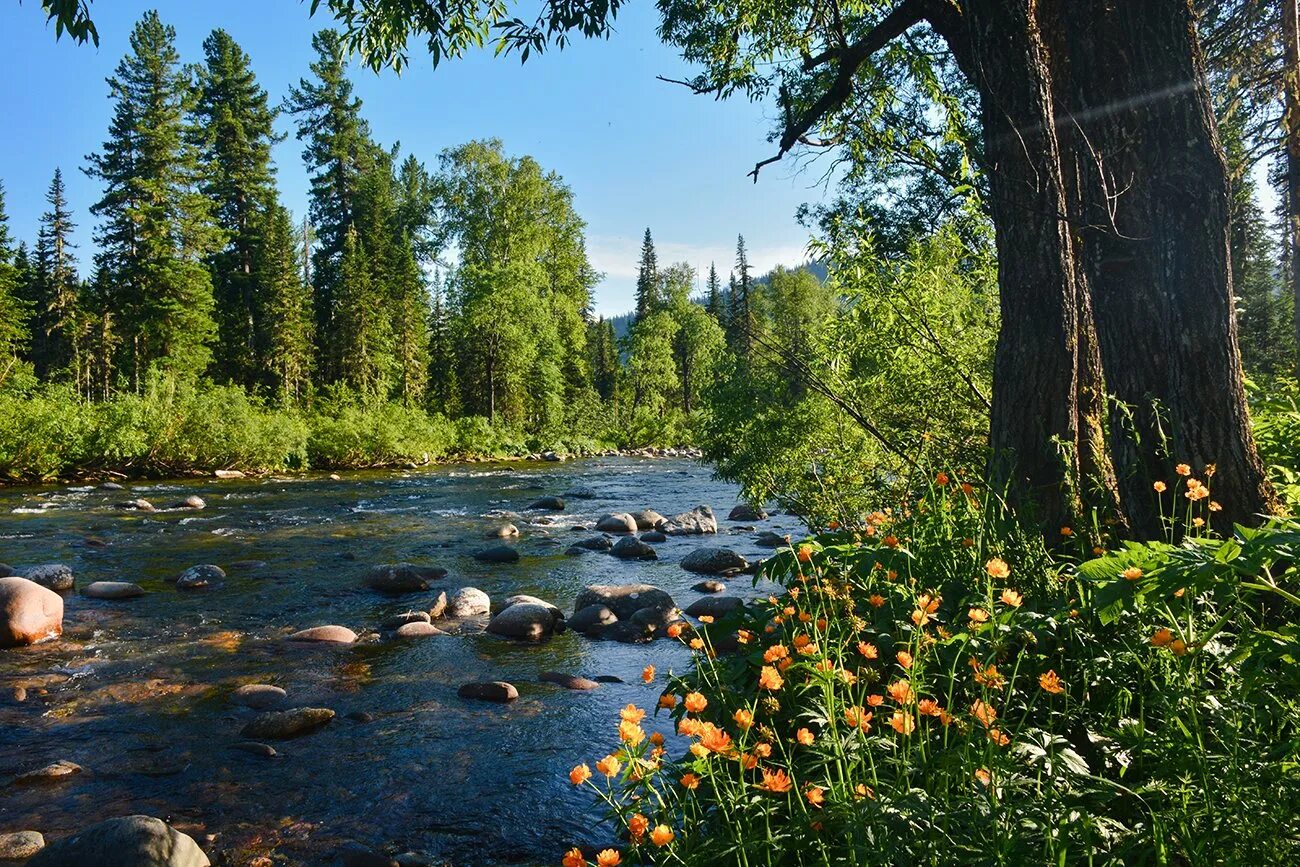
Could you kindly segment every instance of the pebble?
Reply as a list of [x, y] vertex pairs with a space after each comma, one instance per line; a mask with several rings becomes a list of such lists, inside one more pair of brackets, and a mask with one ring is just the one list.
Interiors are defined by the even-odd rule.
[[83, 587], [81, 591], [82, 595], [91, 598], [107, 600], [119, 600], [135, 598], [145, 595], [146, 591], [139, 585], [132, 582], [116, 581], [97, 581]]
[[11, 833], [0, 834], [0, 861], [17, 861], [31, 858], [45, 847], [45, 840], [41, 833], [33, 831], [19, 831]]

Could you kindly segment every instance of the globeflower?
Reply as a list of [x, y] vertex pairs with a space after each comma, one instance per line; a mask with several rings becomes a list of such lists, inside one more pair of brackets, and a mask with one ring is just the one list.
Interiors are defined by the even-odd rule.
[[630, 817], [628, 821], [629, 834], [634, 839], [639, 840], [649, 828], [649, 819], [642, 814], [638, 813]]
[[1039, 676], [1040, 687], [1045, 691], [1052, 694], [1059, 694], [1064, 692], [1064, 686], [1060, 678], [1054, 670], [1050, 670]]
[[716, 727], [712, 724], [706, 723], [701, 736], [700, 744], [706, 751], [723, 754], [731, 750], [732, 743], [730, 735], [725, 731]]
[[886, 689], [892, 699], [899, 704], [905, 704], [910, 703], [913, 699], [914, 695], [909, 682], [906, 680], [900, 680], [890, 684]]
[[844, 712], [844, 718], [846, 723], [849, 727], [860, 729], [864, 734], [870, 730], [870, 722], [873, 716], [872, 712], [866, 711], [860, 706], [848, 707]]
[[796, 734], [796, 741], [803, 746], [809, 746], [814, 743], [815, 737], [809, 729], [805, 727], [798, 730]]
[[797, 555], [798, 559], [801, 563], [809, 563], [812, 558], [812, 551], [811, 547], [805, 545], [799, 547]]
[[700, 782], [699, 777], [692, 773], [685, 773], [680, 779], [680, 784], [688, 790], [696, 790], [698, 787]]
[[890, 720], [890, 724], [899, 734], [906, 735], [910, 734], [915, 728], [915, 720], [911, 715], [900, 710], [894, 712]]
[[770, 770], [761, 769], [762, 781], [757, 787], [775, 793], [788, 793], [792, 787], [792, 782], [783, 769]]
[[662, 709], [673, 709], [676, 705], [676, 696], [670, 693], [666, 693], [661, 695], [658, 701], [658, 706]]
[[869, 599], [869, 603], [874, 607], [878, 608], [883, 607], [886, 603], [886, 599], [882, 596], [878, 594], [872, 594]]
[[611, 778], [617, 775], [620, 771], [622, 766], [619, 760], [613, 755], [608, 755], [596, 763], [596, 769], [604, 775]]
[[752, 712], [744, 708], [736, 710], [733, 715], [733, 719], [741, 730], [747, 730], [752, 726], [754, 721]]
[[776, 669], [770, 666], [763, 666], [760, 673], [759, 684], [761, 688], [771, 691], [778, 691], [783, 685], [784, 681]]
[[698, 692], [691, 692], [686, 695], [684, 702], [686, 710], [693, 713], [701, 713], [707, 706], [708, 702], [706, 697], [702, 694]]
[[1154, 633], [1150, 641], [1153, 646], [1162, 647], [1169, 645], [1174, 639], [1172, 632], [1166, 628], [1161, 628]]
[[621, 855], [617, 850], [611, 849], [606, 849], [598, 853], [596, 861], [598, 867], [615, 867], [621, 863]]
[[977, 607], [969, 608], [968, 615], [969, 619], [972, 626], [985, 623], [989, 620], [989, 615], [987, 611]]
[[1139, 579], [1143, 576], [1143, 571], [1139, 568], [1135, 566], [1128, 566], [1121, 574], [1122, 577], [1133, 582]]
[[573, 847], [564, 854], [562, 862], [562, 867], [586, 867], [587, 862], [580, 849]]
[[650, 838], [653, 845], [661, 848], [669, 844], [674, 838], [674, 833], [667, 825], [659, 824], [651, 831]]
[[770, 663], [788, 656], [788, 649], [782, 644], [777, 643], [768, 648], [765, 652], [763, 657], [765, 662]]
[[671, 638], [675, 639], [680, 637], [685, 627], [680, 621], [670, 623], [665, 633]]
[[989, 576], [996, 579], [1004, 579], [1010, 576], [1010, 567], [1005, 561], [995, 556], [986, 563], [986, 571]]
[[913, 657], [908, 651], [901, 651], [896, 654], [897, 663], [903, 668], [907, 669], [911, 667], [913, 663]]
[[810, 786], [805, 789], [804, 796], [811, 806], [820, 808], [824, 802], [824, 790], [816, 786]]
[[636, 723], [624, 719], [619, 725], [618, 732], [620, 740], [630, 746], [636, 746], [646, 739], [645, 733], [642, 727]]
[[940, 471], [935, 478], [935, 482], [937, 486], [944, 486], [948, 485], [950, 480], [948, 474], [945, 472]]
[[591, 769], [584, 763], [576, 766], [569, 772], [569, 779], [574, 786], [579, 785], [591, 778], [592, 774]]
[[878, 656], [878, 651], [874, 644], [864, 641], [860, 641], [857, 646], [858, 653], [868, 660], [875, 660]]
[[655, 679], [656, 670], [654, 665], [648, 665], [643, 669], [642, 676], [643, 682], [650, 683]]
[[997, 717], [996, 711], [989, 705], [980, 699], [976, 699], [973, 703], [971, 709], [972, 715], [982, 724], [986, 727], [990, 727]]
[[620, 710], [620, 718], [624, 721], [636, 724], [640, 723], [645, 717], [645, 711], [630, 703]]
[[1178, 475], [1185, 476], [1189, 476], [1191, 472], [1191, 467], [1185, 463], [1181, 463], [1175, 466], [1175, 471]]
[[1014, 590], [1009, 588], [1004, 588], [1000, 596], [1000, 600], [1005, 604], [1011, 607], [1020, 607], [1023, 602], [1023, 598], [1021, 594]]
[[1162, 481], [1157, 481], [1153, 483], [1153, 489], [1158, 493], [1162, 493], [1167, 490], [1167, 485]]

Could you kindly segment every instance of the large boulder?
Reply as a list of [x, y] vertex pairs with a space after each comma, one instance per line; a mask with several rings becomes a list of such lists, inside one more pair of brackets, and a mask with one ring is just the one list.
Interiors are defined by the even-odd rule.
[[723, 574], [742, 570], [747, 567], [748, 561], [740, 554], [730, 549], [721, 547], [703, 547], [691, 551], [681, 562], [681, 566], [688, 571], [703, 574]]
[[59, 594], [28, 579], [17, 577], [0, 577], [0, 647], [27, 646], [59, 637], [62, 633], [63, 599]]
[[81, 593], [86, 597], [105, 600], [119, 600], [135, 598], [145, 595], [146, 591], [139, 585], [132, 582], [118, 581], [97, 581], [83, 587]]
[[741, 522], [766, 520], [769, 514], [761, 507], [756, 507], [746, 503], [735, 505], [728, 515], [728, 521], [737, 521]]
[[349, 628], [337, 625], [324, 625], [306, 629], [293, 633], [287, 637], [287, 641], [302, 643], [317, 643], [350, 644], [357, 640], [357, 635]]
[[210, 564], [204, 564], [189, 567], [177, 578], [176, 585], [177, 589], [195, 589], [205, 587], [215, 581], [220, 581], [226, 577], [225, 571], [218, 566]]
[[430, 582], [438, 580], [446, 575], [447, 571], [439, 567], [426, 567], [408, 563], [376, 565], [370, 568], [364, 576], [364, 584], [373, 589], [388, 593], [420, 592], [428, 589]]
[[680, 611], [676, 608], [664, 609], [653, 607], [646, 607], [635, 612], [628, 622], [633, 625], [656, 637], [664, 637], [667, 633], [667, 627], [672, 623], [682, 619]]
[[554, 631], [557, 621], [558, 610], [544, 603], [525, 602], [511, 604], [494, 616], [489, 622], [486, 628], [488, 632], [507, 637], [537, 640], [549, 635]]
[[626, 536], [621, 538], [612, 546], [610, 553], [616, 557], [627, 560], [657, 560], [658, 556], [654, 548], [634, 536]]
[[464, 698], [503, 703], [512, 701], [518, 698], [518, 691], [511, 683], [498, 681], [496, 682], [477, 682], [464, 684], [458, 690], [458, 695]]
[[566, 507], [565, 499], [557, 496], [544, 496], [536, 500], [529, 504], [528, 509], [532, 510], [555, 511], [564, 511]]
[[277, 739], [286, 739], [305, 734], [329, 723], [335, 717], [335, 712], [327, 708], [305, 707], [282, 711], [270, 711], [259, 714], [241, 730], [241, 737], [254, 740]]
[[74, 576], [71, 568], [66, 565], [57, 563], [33, 566], [23, 573], [23, 577], [51, 590], [58, 592], [63, 592], [72, 590], [74, 586]]
[[209, 867], [211, 862], [195, 841], [187, 835], [172, 828], [159, 819], [141, 814], [107, 820], [91, 825], [77, 833], [48, 845], [27, 863], [27, 867]]
[[760, 547], [769, 548], [780, 548], [790, 544], [788, 537], [776, 533], [771, 531], [762, 531], [755, 537], [754, 544]]
[[693, 535], [716, 534], [718, 530], [717, 520], [711, 508], [706, 505], [700, 505], [693, 509], [675, 516], [662, 529], [669, 535]]
[[602, 605], [609, 609], [619, 620], [628, 620], [640, 609], [649, 607], [664, 610], [670, 610], [676, 607], [671, 596], [663, 590], [648, 584], [632, 584], [628, 585], [590, 585], [580, 592], [575, 602], [575, 613], [592, 605]]
[[638, 528], [637, 522], [631, 514], [625, 513], [618, 513], [604, 515], [597, 519], [596, 530], [603, 532], [621, 534], [631, 534], [636, 532]]
[[519, 529], [512, 523], [505, 523], [491, 529], [485, 533], [485, 538], [512, 538], [519, 535]]
[[698, 599], [685, 609], [686, 614], [693, 617], [708, 616], [716, 618], [721, 618], [743, 607], [744, 601], [738, 597], [720, 596], [712, 596]]
[[513, 547], [509, 545], [497, 545], [475, 552], [473, 556], [477, 560], [489, 563], [500, 564], [517, 562], [520, 558], [519, 552]]
[[592, 636], [600, 634], [604, 630], [618, 621], [617, 617], [606, 605], [592, 604], [577, 610], [567, 621], [568, 627], [578, 632]]
[[449, 603], [446, 610], [446, 616], [454, 618], [476, 617], [488, 615], [490, 611], [490, 598], [484, 591], [471, 587], [465, 587], [456, 591]]
[[572, 543], [572, 547], [588, 550], [597, 551], [610, 551], [614, 543], [612, 539], [607, 536], [601, 535], [584, 538]]
[[666, 523], [664, 516], [652, 509], [643, 509], [630, 513], [636, 523], [638, 530], [650, 530], [657, 529]]

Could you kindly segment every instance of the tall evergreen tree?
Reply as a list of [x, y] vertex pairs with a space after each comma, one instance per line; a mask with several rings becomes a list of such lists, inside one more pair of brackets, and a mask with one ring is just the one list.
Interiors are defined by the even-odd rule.
[[613, 323], [602, 316], [590, 325], [591, 334], [588, 339], [588, 344], [591, 354], [591, 365], [593, 377], [593, 385], [601, 399], [608, 402], [615, 398], [619, 360], [617, 342], [613, 328]]
[[32, 355], [36, 373], [40, 378], [68, 375], [80, 388], [82, 382], [81, 334], [83, 327], [83, 316], [80, 308], [79, 287], [71, 235], [75, 227], [68, 207], [61, 169], [56, 169], [45, 198], [50, 208], [41, 218], [36, 247], [35, 313]]
[[644, 234], [636, 288], [636, 318], [641, 319], [653, 312], [659, 304], [659, 276], [657, 262], [657, 256], [650, 230], [647, 226]]
[[288, 210], [276, 204], [268, 212], [257, 217], [258, 225], [249, 227], [259, 242], [254, 249], [252, 278], [260, 290], [258, 330], [255, 336], [253, 367], [260, 375], [260, 383], [284, 404], [301, 401], [309, 389], [313, 350], [313, 323], [310, 290], [304, 283], [297, 237]]
[[332, 326], [336, 333], [336, 344], [340, 353], [336, 360], [338, 380], [367, 396], [385, 395], [391, 380], [391, 332], [387, 318], [378, 314], [382, 303], [382, 290], [376, 290], [366, 254], [355, 226], [350, 226], [344, 237], [343, 256], [339, 263], [339, 277], [335, 292], [335, 310]]
[[257, 233], [272, 225], [265, 217], [278, 202], [270, 149], [280, 138], [272, 128], [277, 114], [252, 71], [250, 58], [226, 31], [217, 28], [203, 42], [205, 61], [197, 70], [194, 132], [205, 170], [201, 190], [212, 201], [214, 217], [225, 235], [225, 245], [210, 258], [219, 339], [214, 352], [213, 372], [217, 379], [253, 387], [264, 375], [256, 369], [257, 337], [262, 325], [267, 287], [259, 285], [254, 272], [257, 246], [265, 241]]
[[114, 108], [108, 136], [100, 152], [91, 156], [87, 174], [104, 182], [104, 197], [90, 209], [101, 221], [96, 237], [101, 251], [96, 259], [112, 289], [111, 307], [117, 311], [123, 350], [121, 361], [132, 387], [141, 388], [144, 374], [155, 365], [191, 376], [203, 372], [211, 357], [209, 346], [215, 332], [211, 276], [204, 262], [220, 243], [207, 197], [199, 190], [198, 160], [184, 111], [192, 84], [175, 48], [175, 31], [150, 10], [135, 26], [130, 38], [131, 49], [108, 81]]
[[726, 317], [722, 286], [714, 263], [711, 262], [706, 285], [706, 311], [720, 324], [724, 324]]
[[291, 88], [284, 108], [296, 116], [298, 138], [304, 142], [303, 158], [311, 175], [310, 216], [318, 240], [312, 259], [316, 323], [322, 371], [327, 382], [344, 376], [339, 367], [344, 350], [335, 340], [340, 331], [333, 326], [341, 302], [336, 297], [341, 279], [345, 240], [353, 224], [361, 178], [374, 162], [376, 150], [368, 125], [360, 116], [361, 105], [347, 76], [347, 54], [339, 32], [325, 29], [311, 39], [318, 58], [310, 66], [313, 79], [301, 79], [298, 86]]
[[29, 307], [21, 296], [18, 268], [14, 265], [15, 253], [12, 244], [4, 198], [4, 188], [0, 183], [0, 388], [12, 382], [22, 367], [22, 357], [28, 336]]
[[458, 390], [456, 364], [456, 350], [451, 329], [451, 319], [442, 280], [435, 278], [430, 288], [429, 341], [429, 380], [427, 395], [430, 408], [449, 416], [456, 415], [458, 411]]
[[752, 359], [752, 338], [755, 321], [752, 293], [753, 288], [746, 248], [743, 235], [738, 235], [734, 283], [731, 289], [731, 321], [736, 352], [743, 361], [747, 363]]

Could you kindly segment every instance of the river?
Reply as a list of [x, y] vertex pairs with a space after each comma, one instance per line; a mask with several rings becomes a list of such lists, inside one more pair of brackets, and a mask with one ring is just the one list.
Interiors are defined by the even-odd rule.
[[[738, 491], [688, 460], [619, 457], [554, 464], [456, 465], [429, 470], [249, 480], [140, 483], [114, 493], [91, 487], [0, 490], [0, 559], [17, 568], [58, 561], [73, 567], [79, 587], [95, 579], [136, 581], [150, 592], [133, 600], [103, 601], [65, 593], [64, 636], [46, 645], [0, 651], [0, 778], [65, 758], [86, 768], [83, 773], [45, 785], [0, 785], [0, 831], [38, 830], [50, 840], [110, 816], [144, 813], [166, 819], [195, 838], [216, 863], [326, 864], [351, 842], [380, 852], [418, 852], [434, 863], [555, 863], [568, 846], [609, 840], [593, 798], [567, 783], [567, 770], [612, 750], [618, 709], [630, 702], [652, 708], [659, 691], [639, 682], [643, 665], [682, 671], [690, 658], [684, 647], [664, 639], [644, 646], [591, 640], [570, 631], [536, 643], [498, 639], [469, 622], [453, 635], [342, 646], [302, 646], [282, 640], [292, 630], [327, 623], [373, 632], [389, 614], [429, 606], [434, 592], [392, 598], [361, 587], [361, 575], [373, 564], [407, 561], [446, 567], [450, 574], [433, 589], [477, 586], [498, 602], [515, 592], [537, 595], [569, 612], [585, 584], [647, 582], [668, 591], [682, 608], [702, 595], [689, 590], [700, 579], [678, 565], [697, 546], [724, 544], [753, 559], [763, 555], [751, 531], [725, 520]], [[601, 552], [566, 557], [564, 548], [600, 513], [651, 507], [668, 516], [702, 503], [719, 513], [720, 536], [670, 537], [652, 562], [623, 562]], [[230, 702], [234, 688], [257, 681], [286, 688], [292, 706], [332, 707], [338, 715], [327, 727], [276, 745], [277, 759], [232, 749], [252, 712]], [[483, 534], [513, 512], [520, 562], [487, 566], [470, 555], [489, 544]], [[456, 688], [474, 680], [509, 680], [521, 696], [508, 706], [460, 699]], [[225, 567], [228, 578], [203, 590], [177, 591], [173, 581], [185, 568], [203, 562]], [[543, 670], [622, 678], [585, 693], [537, 681]], [[525, 512], [533, 498], [589, 487], [593, 499], [569, 499], [563, 514]], [[749, 596], [769, 590], [740, 575], [730, 580], [728, 594]], [[798, 520], [781, 514], [757, 527], [799, 534]], [[162, 508], [192, 493], [207, 500], [202, 511]], [[123, 510], [121, 502], [144, 496], [163, 510], [153, 513]], [[650, 720], [648, 729], [668, 732], [664, 719]]]

